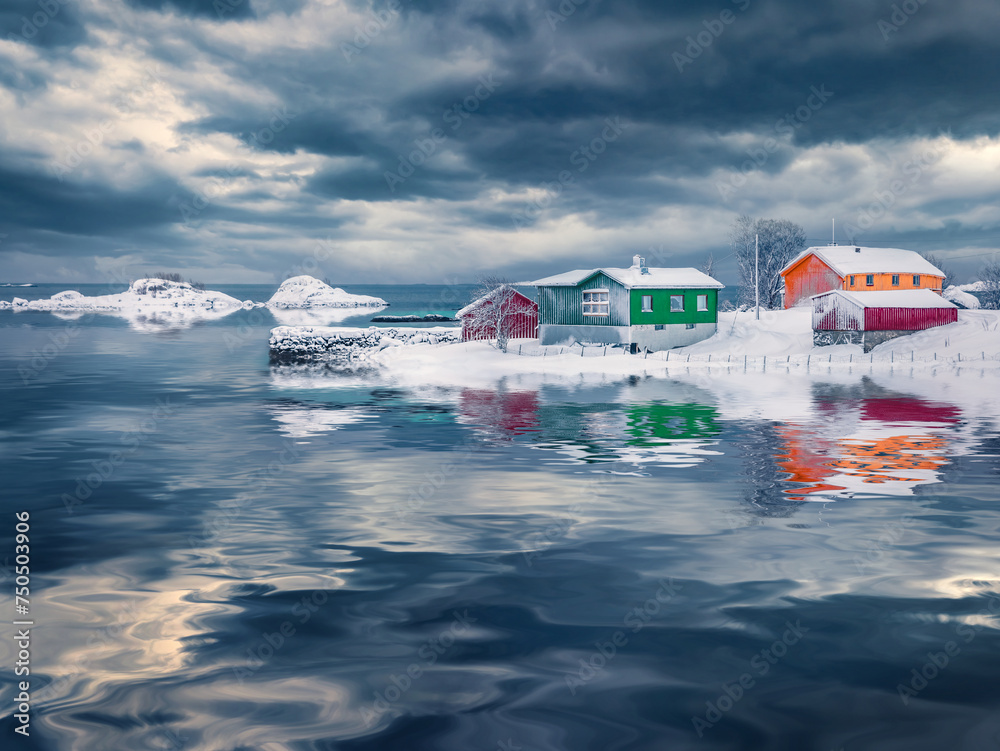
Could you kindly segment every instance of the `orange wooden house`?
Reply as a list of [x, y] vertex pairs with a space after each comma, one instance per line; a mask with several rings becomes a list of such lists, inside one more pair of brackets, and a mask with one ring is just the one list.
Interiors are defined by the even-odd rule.
[[785, 308], [809, 304], [811, 296], [839, 289], [853, 292], [930, 289], [941, 295], [945, 273], [915, 252], [903, 249], [832, 245], [807, 248], [781, 270], [785, 288]]

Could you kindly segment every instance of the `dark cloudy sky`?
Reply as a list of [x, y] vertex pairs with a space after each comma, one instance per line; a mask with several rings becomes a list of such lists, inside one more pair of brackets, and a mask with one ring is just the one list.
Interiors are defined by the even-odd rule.
[[[209, 282], [271, 282], [320, 261], [317, 274], [339, 282], [472, 280], [484, 270], [522, 278], [595, 265], [624, 265], [639, 251], [657, 265], [697, 265], [709, 254], [727, 256], [727, 230], [738, 213], [796, 220], [816, 243], [828, 242], [832, 216], [842, 228], [839, 239], [939, 252], [966, 279], [1000, 248], [1000, 14], [995, 0], [796, 0], [375, 0], [2, 0], [0, 55], [0, 281], [101, 281], [165, 268]], [[731, 259], [717, 275], [733, 282]]]

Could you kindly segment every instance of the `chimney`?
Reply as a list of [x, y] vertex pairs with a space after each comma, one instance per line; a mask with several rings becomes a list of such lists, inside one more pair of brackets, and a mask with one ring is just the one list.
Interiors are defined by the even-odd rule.
[[639, 270], [641, 274], [647, 274], [649, 273], [648, 269], [645, 264], [645, 259], [639, 255], [635, 255], [633, 258], [632, 268]]
[[855, 252], [857, 253], [861, 253], [861, 248], [859, 247], [855, 247]]

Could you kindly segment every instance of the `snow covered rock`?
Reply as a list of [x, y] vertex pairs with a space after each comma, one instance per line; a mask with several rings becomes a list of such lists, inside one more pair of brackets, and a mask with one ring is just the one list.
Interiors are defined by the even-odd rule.
[[311, 276], [305, 275], [290, 278], [283, 283], [267, 303], [268, 307], [277, 308], [347, 307], [383, 307], [388, 304], [384, 299], [370, 296], [351, 294], [340, 288], [334, 288]]
[[967, 309], [979, 309], [981, 306], [979, 299], [964, 289], [964, 287], [973, 287], [976, 285], [964, 285], [960, 287], [952, 285], [945, 289], [943, 293], [944, 298], [958, 305]]
[[385, 328], [311, 327], [282, 326], [272, 329], [269, 341], [271, 362], [298, 362], [337, 358], [355, 359], [390, 346], [400, 346], [416, 344], [435, 344], [460, 341], [460, 330], [445, 327], [423, 328]]
[[63, 314], [103, 313], [124, 317], [136, 328], [155, 331], [188, 327], [198, 322], [224, 316], [242, 307], [241, 301], [220, 292], [196, 289], [191, 284], [150, 278], [134, 281], [126, 292], [88, 297], [73, 289], [60, 292], [47, 299], [28, 301], [18, 298], [8, 305], [15, 311], [31, 310]]
[[221, 292], [196, 289], [191, 284], [149, 278], [134, 281], [126, 292], [90, 297], [73, 290], [69, 290], [58, 293], [49, 298], [28, 302], [15, 298], [14, 307], [25, 307], [30, 310], [49, 311], [67, 310], [100, 312], [139, 313], [147, 311], [177, 308], [209, 310], [234, 310], [242, 306], [241, 302]]

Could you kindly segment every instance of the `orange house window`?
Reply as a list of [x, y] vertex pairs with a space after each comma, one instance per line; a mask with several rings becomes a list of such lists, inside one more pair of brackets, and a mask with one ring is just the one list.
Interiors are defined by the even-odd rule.
[[850, 275], [850, 281], [849, 283], [851, 287], [855, 286], [855, 277], [854, 275]]
[[919, 287], [920, 285], [920, 275], [913, 275], [913, 286], [915, 287]]
[[893, 274], [892, 277], [892, 285], [895, 286], [899, 286], [900, 282], [900, 275], [898, 274]]
[[874, 276], [873, 274], [869, 274], [867, 275], [866, 276], [866, 285], [869, 286], [874, 286]]

